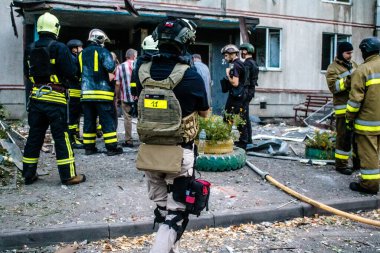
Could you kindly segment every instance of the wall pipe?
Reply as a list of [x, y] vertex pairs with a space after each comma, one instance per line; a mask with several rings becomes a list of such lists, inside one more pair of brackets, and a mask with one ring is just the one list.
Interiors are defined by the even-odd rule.
[[252, 170], [259, 175], [264, 179], [268, 181], [285, 192], [298, 199], [311, 205], [321, 209], [329, 212], [355, 221], [374, 226], [379, 227], [380, 227], [380, 221], [373, 220], [365, 218], [345, 212], [329, 206], [314, 200], [303, 195], [291, 189], [280, 183], [270, 176], [269, 173], [265, 172], [262, 171], [250, 162], [246, 160], [246, 163], [251, 170]]

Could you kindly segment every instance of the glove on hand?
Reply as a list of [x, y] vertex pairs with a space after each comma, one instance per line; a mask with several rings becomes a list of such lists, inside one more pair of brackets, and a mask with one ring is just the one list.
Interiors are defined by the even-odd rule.
[[352, 120], [346, 119], [346, 129], [349, 131], [353, 131], [354, 127], [354, 121]]

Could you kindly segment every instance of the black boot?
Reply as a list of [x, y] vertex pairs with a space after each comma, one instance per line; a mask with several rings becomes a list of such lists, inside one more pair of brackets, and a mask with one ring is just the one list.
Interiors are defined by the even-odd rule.
[[352, 168], [346, 167], [342, 167], [344, 168], [336, 168], [336, 171], [342, 174], [347, 175], [351, 175], [353, 172]]
[[361, 186], [359, 183], [355, 182], [351, 182], [349, 186], [351, 190], [363, 193], [370, 194], [375, 194], [379, 193], [376, 191], [372, 191], [374, 190], [367, 189]]
[[117, 148], [107, 150], [107, 155], [110, 156], [118, 155], [123, 153], [123, 149], [120, 147], [115, 147]]

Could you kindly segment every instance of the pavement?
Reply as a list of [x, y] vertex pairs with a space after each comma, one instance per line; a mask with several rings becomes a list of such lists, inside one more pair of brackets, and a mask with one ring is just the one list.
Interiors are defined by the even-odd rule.
[[[0, 250], [21, 248], [25, 245], [31, 247], [55, 244], [60, 242], [89, 241], [125, 236], [132, 236], [152, 233], [154, 203], [148, 199], [145, 175], [134, 167], [137, 148], [125, 148], [122, 155], [109, 157], [104, 153], [88, 156], [84, 156], [84, 150], [75, 150], [77, 173], [85, 173], [88, 179], [84, 184], [66, 187], [60, 184], [54, 158], [51, 153], [41, 153], [39, 167], [48, 173], [34, 184], [27, 186], [22, 185], [16, 189], [0, 189]], [[209, 227], [217, 227], [245, 223], [255, 223], [277, 221], [326, 213], [296, 199], [262, 179], [246, 166], [238, 170], [225, 172], [201, 172], [197, 176], [212, 182], [209, 211], [204, 211], [199, 217], [191, 216], [188, 229], [193, 230]], [[335, 172], [333, 165], [316, 166], [288, 160], [247, 156], [247, 160], [279, 181], [294, 190], [308, 197], [344, 211], [356, 212], [380, 208], [380, 195], [366, 195], [350, 191], [348, 186], [351, 181], [357, 180], [357, 173], [350, 176], [342, 175]], [[269, 132], [274, 135], [284, 130], [286, 126], [263, 129], [254, 126], [255, 133]], [[304, 144], [300, 142], [289, 142], [298, 155], [304, 153]], [[119, 140], [123, 139], [122, 129], [123, 124], [119, 122]], [[97, 146], [104, 149], [102, 140], [98, 139]], [[138, 138], [134, 129], [134, 139]]]

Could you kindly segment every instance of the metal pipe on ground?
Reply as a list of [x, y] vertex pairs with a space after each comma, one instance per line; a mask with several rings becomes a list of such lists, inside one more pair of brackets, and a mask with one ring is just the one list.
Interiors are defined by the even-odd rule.
[[301, 194], [280, 183], [269, 175], [269, 173], [262, 171], [250, 162], [246, 161], [247, 166], [264, 179], [268, 181], [285, 192], [298, 199], [313, 206], [329, 212], [358, 222], [378, 227], [380, 227], [380, 221], [373, 220], [365, 218], [345, 212], [316, 201]]

